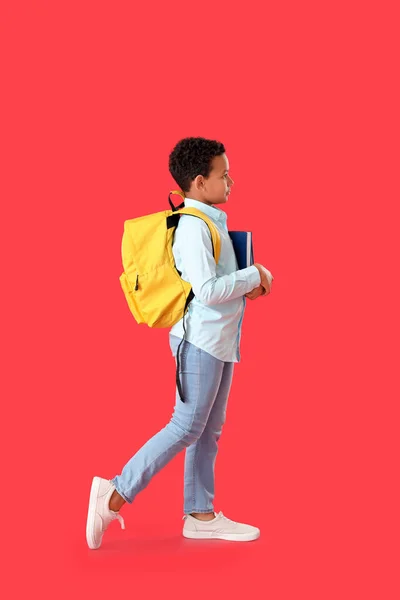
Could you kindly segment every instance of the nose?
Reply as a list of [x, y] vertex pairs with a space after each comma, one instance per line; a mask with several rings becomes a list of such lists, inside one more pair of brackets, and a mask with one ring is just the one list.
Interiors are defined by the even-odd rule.
[[230, 182], [230, 186], [232, 186], [234, 182], [230, 176], [229, 175], [229, 179], [231, 183]]

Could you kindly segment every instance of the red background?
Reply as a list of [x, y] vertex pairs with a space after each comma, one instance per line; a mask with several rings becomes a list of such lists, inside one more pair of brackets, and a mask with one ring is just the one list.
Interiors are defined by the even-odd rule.
[[[2, 84], [2, 210], [3, 426], [2, 545], [5, 556], [7, 598], [155, 597], [267, 597], [273, 599], [399, 598], [398, 389], [399, 228], [398, 25], [394, 2], [214, 3], [3, 2], [1, 10]], [[274, 274], [272, 295], [248, 304], [243, 328], [242, 361], [237, 367], [216, 468], [216, 508], [231, 518], [260, 526], [261, 539], [249, 544], [197, 542], [182, 538], [183, 452], [170, 462], [124, 512], [126, 532], [113, 523], [98, 552], [86, 548], [85, 529], [89, 488], [93, 476], [114, 477], [133, 453], [171, 418], [174, 399], [174, 366], [166, 332], [137, 325], [129, 312], [118, 279], [122, 269], [120, 247], [124, 220], [167, 208], [168, 192], [177, 188], [168, 171], [168, 155], [178, 140], [189, 135], [216, 138], [224, 143], [235, 183], [227, 207], [230, 227], [253, 230], [257, 259]]]

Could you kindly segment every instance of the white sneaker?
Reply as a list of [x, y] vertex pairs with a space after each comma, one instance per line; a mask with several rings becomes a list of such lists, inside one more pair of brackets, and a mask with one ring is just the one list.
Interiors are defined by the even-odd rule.
[[260, 530], [256, 527], [249, 525], [236, 522], [224, 516], [222, 512], [219, 512], [212, 521], [202, 521], [190, 515], [184, 515], [185, 523], [183, 529], [183, 536], [187, 538], [196, 539], [220, 539], [234, 541], [249, 541], [257, 539], [260, 535]]
[[112, 511], [109, 507], [109, 501], [115, 488], [114, 484], [109, 480], [98, 477], [94, 477], [92, 483], [90, 494], [86, 531], [86, 538], [89, 548], [96, 549], [100, 547], [103, 535], [111, 521], [118, 519], [122, 529], [125, 529], [125, 524], [123, 518], [118, 512]]

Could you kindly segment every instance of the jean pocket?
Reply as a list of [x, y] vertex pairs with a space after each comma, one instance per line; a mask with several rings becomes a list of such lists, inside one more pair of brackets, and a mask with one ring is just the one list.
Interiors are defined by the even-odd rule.
[[179, 352], [180, 366], [180, 368], [181, 372], [182, 372], [187, 362], [187, 358], [189, 350], [189, 345], [187, 341], [183, 341]]
[[188, 374], [198, 374], [200, 367], [200, 358], [201, 350], [195, 346], [188, 342], [184, 342], [182, 350], [182, 354], [180, 354], [180, 369], [181, 373]]

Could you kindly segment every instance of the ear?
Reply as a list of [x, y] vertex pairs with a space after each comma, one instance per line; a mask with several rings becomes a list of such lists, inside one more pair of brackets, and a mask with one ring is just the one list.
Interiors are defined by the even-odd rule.
[[194, 184], [196, 189], [198, 190], [202, 190], [204, 187], [204, 178], [202, 175], [198, 175], [193, 181]]

